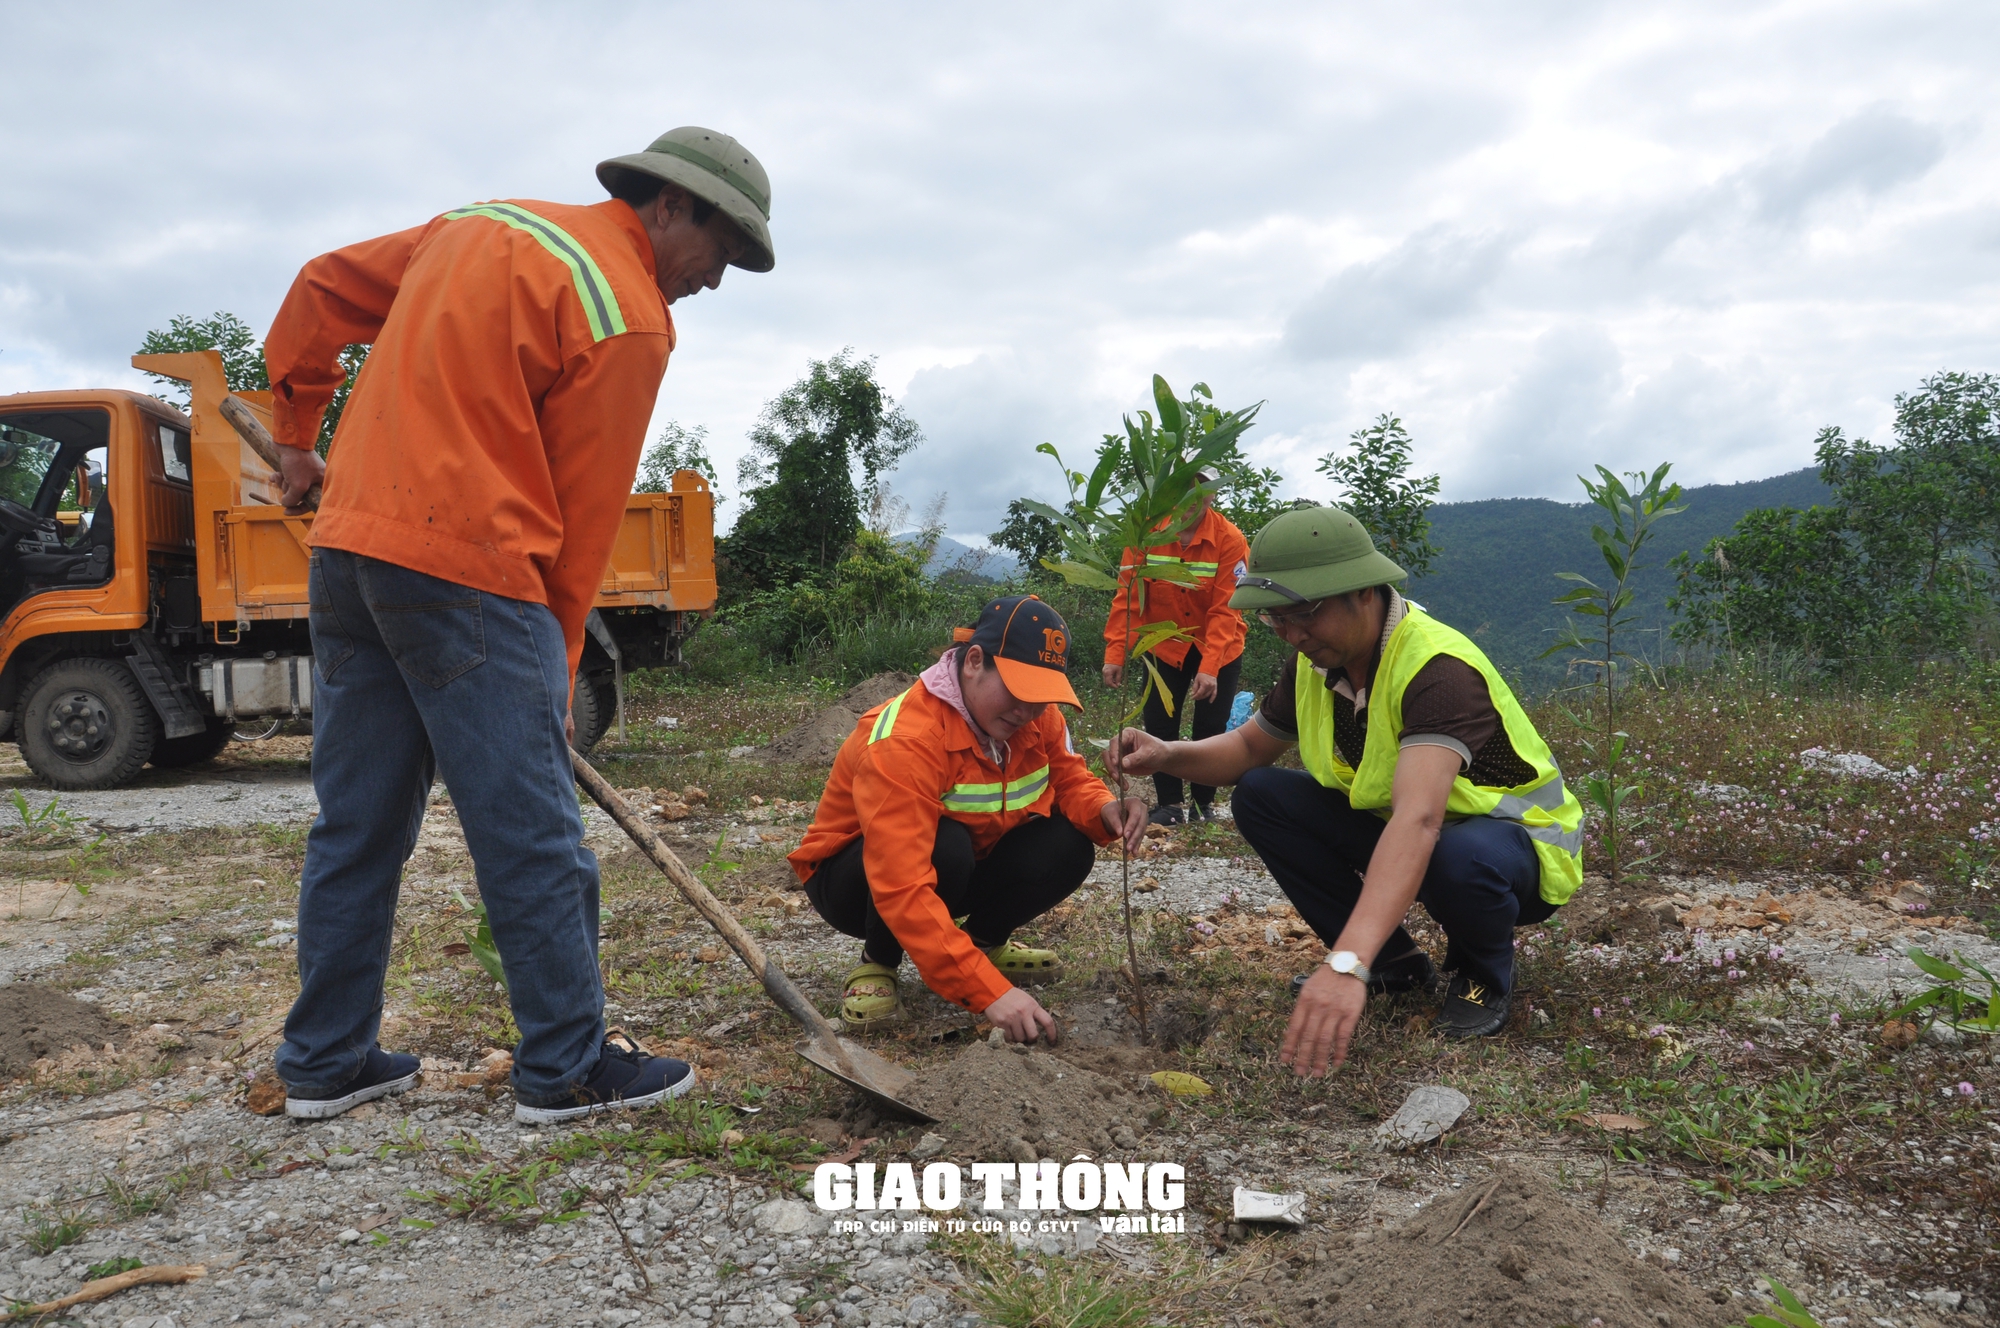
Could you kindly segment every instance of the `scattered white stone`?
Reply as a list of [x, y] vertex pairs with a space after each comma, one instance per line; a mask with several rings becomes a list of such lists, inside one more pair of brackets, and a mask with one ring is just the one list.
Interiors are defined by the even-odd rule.
[[1956, 1028], [1949, 1024], [1940, 1021], [1931, 1023], [1924, 1028], [1921, 1035], [1923, 1041], [1932, 1045], [1945, 1048], [1958, 1047], [1964, 1042], [1964, 1035]]
[[1806, 770], [1862, 779], [1889, 779], [1915, 777], [1917, 768], [1911, 766], [1900, 772], [1892, 770], [1863, 753], [1833, 752], [1815, 746], [1799, 754], [1801, 763]]
[[339, 1233], [336, 1238], [338, 1243], [345, 1245], [351, 1245], [357, 1243], [361, 1238], [361, 1234], [356, 1228], [347, 1228]]
[[937, 1156], [944, 1150], [948, 1142], [944, 1136], [934, 1133], [925, 1133], [910, 1151], [910, 1156], [915, 1159], [924, 1160]]
[[764, 1203], [754, 1210], [753, 1219], [759, 1229], [771, 1234], [784, 1235], [793, 1234], [803, 1230], [811, 1219], [811, 1213], [805, 1204], [792, 1199], [778, 1198]]
[[1469, 1099], [1457, 1090], [1442, 1085], [1423, 1085], [1412, 1091], [1393, 1117], [1376, 1129], [1376, 1139], [1382, 1146], [1397, 1149], [1408, 1149], [1436, 1140], [1457, 1122], [1471, 1105]]

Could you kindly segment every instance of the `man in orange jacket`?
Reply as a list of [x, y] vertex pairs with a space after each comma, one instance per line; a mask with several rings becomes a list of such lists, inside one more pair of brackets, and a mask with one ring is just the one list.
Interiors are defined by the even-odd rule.
[[1059, 614], [1034, 596], [1009, 596], [987, 605], [974, 629], [905, 692], [864, 714], [839, 753], [811, 827], [790, 860], [819, 914], [842, 933], [864, 940], [862, 962], [846, 979], [841, 1015], [845, 1026], [862, 1032], [902, 1017], [897, 968], [907, 950], [926, 984], [942, 998], [984, 1015], [1014, 1042], [1057, 1037], [1054, 1019], [1016, 983], [1051, 980], [1061, 972], [1055, 953], [1014, 944], [1010, 933], [1074, 893], [1093, 868], [1096, 846], [1123, 838], [1136, 849], [1147, 823], [1143, 801], [1119, 801], [1077, 754], [1056, 703], [1081, 708], [1066, 676], [1069, 631]]
[[[1152, 652], [1174, 701], [1171, 716], [1155, 687], [1147, 689], [1143, 719], [1145, 731], [1165, 741], [1178, 741], [1186, 701], [1193, 700], [1192, 741], [1224, 732], [1239, 679], [1247, 628], [1242, 614], [1228, 605], [1249, 554], [1245, 535], [1204, 497], [1197, 520], [1179, 541], [1143, 552], [1147, 565], [1180, 565], [1196, 578], [1192, 584], [1142, 579], [1143, 606], [1132, 601], [1134, 576], [1142, 552], [1126, 550], [1123, 573], [1107, 619], [1103, 681], [1114, 690], [1123, 684], [1127, 650], [1149, 624], [1172, 621], [1191, 634], [1193, 641], [1165, 641]], [[1149, 819], [1168, 826], [1206, 817], [1216, 790], [1209, 785], [1191, 784], [1192, 812], [1182, 806], [1183, 782], [1176, 775], [1154, 774], [1157, 806]]]
[[[669, 304], [718, 283], [727, 265], [770, 271], [769, 181], [758, 161], [727, 135], [685, 127], [597, 168], [611, 199], [591, 207], [519, 200], [479, 204], [312, 259], [294, 282], [265, 343], [287, 504], [297, 504], [325, 469], [324, 496], [314, 523], [309, 593], [315, 672], [314, 782], [321, 809], [309, 836], [299, 904], [300, 991], [275, 1058], [291, 1117], [322, 1119], [415, 1083], [418, 1060], [379, 1048], [382, 992], [403, 862], [415, 845], [434, 775], [443, 776], [463, 826], [521, 1036], [513, 1067], [517, 1121], [539, 1124], [661, 1101], [693, 1086], [691, 1067], [604, 1036], [596, 859], [584, 846], [567, 745], [571, 688], [592, 598], [605, 572], [675, 335]], [[324, 410], [343, 375], [337, 356], [348, 343], [373, 344], [323, 467], [312, 449]]]

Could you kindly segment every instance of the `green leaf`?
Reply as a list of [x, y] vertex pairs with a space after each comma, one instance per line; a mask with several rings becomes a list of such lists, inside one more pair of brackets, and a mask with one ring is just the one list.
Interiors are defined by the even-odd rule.
[[1908, 959], [1923, 971], [1931, 976], [1946, 982], [1961, 982], [1966, 980], [1967, 975], [1955, 966], [1928, 954], [1919, 947], [1912, 946], [1906, 952]]
[[1073, 560], [1064, 560], [1059, 562], [1044, 562], [1049, 569], [1055, 571], [1071, 584], [1102, 590], [1115, 591], [1118, 587], [1117, 579], [1095, 568]]
[[1177, 639], [1190, 641], [1194, 639], [1191, 633], [1176, 623], [1168, 621], [1149, 624], [1143, 629], [1131, 652], [1134, 656], [1149, 654], [1165, 641]]
[[1162, 376], [1155, 374], [1152, 381], [1154, 399], [1160, 413], [1160, 419], [1164, 428], [1175, 434], [1183, 433], [1186, 427], [1185, 418], [1181, 405]]

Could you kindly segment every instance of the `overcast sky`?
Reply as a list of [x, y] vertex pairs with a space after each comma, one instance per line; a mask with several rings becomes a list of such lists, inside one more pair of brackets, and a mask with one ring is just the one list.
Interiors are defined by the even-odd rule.
[[1057, 490], [1042, 440], [1079, 454], [1146, 398], [1150, 374], [1209, 382], [1225, 406], [1268, 401], [1248, 451], [1288, 475], [1288, 493], [1330, 498], [1314, 462], [1381, 411], [1400, 414], [1449, 500], [1513, 494], [1577, 498], [1576, 471], [1671, 461], [1687, 483], [1754, 479], [1807, 464], [1820, 425], [1885, 438], [1894, 396], [1940, 368], [2000, 371], [2000, 162], [1992, 113], [2000, 8], [1990, 3], [1791, 3], [1019, 4], [53, 5], [0, 0], [7, 111], [0, 125], [0, 390], [146, 383], [125, 362], [145, 332], [177, 314], [233, 310], [262, 332], [305, 258], [481, 198], [599, 200], [593, 164], [690, 122], [736, 134], [770, 170], [777, 266], [677, 304], [680, 339], [655, 418], [708, 426], [728, 495], [745, 432], [766, 399], [843, 345], [879, 357], [881, 378], [927, 432], [894, 481], [915, 504], [946, 490], [952, 532], [977, 540], [1013, 496]]

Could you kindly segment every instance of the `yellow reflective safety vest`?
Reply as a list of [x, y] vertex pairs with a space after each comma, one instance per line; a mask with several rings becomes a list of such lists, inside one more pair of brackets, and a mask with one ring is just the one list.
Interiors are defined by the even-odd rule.
[[1359, 769], [1347, 765], [1335, 741], [1334, 694], [1304, 655], [1297, 657], [1294, 689], [1301, 758], [1306, 769], [1323, 785], [1346, 793], [1353, 807], [1389, 817], [1402, 721], [1402, 700], [1407, 687], [1428, 661], [1447, 654], [1475, 668], [1481, 674], [1515, 753], [1536, 770], [1532, 781], [1509, 789], [1472, 784], [1463, 773], [1455, 780], [1447, 804], [1447, 817], [1490, 816], [1521, 823], [1534, 844], [1541, 868], [1540, 895], [1545, 902], [1560, 905], [1572, 896], [1582, 882], [1582, 809], [1579, 800], [1567, 790], [1551, 751], [1483, 652], [1462, 634], [1411, 605], [1386, 643], [1369, 688], [1367, 734]]

